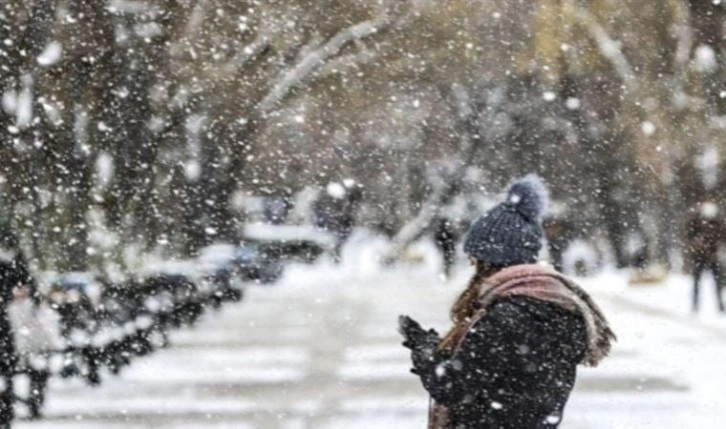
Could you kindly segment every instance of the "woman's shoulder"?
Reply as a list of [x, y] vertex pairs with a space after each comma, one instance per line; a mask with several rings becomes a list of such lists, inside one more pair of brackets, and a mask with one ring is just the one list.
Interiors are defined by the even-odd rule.
[[524, 296], [513, 296], [499, 299], [490, 306], [482, 319], [478, 324], [486, 323], [495, 324], [505, 329], [520, 330], [525, 327], [535, 333], [559, 336], [573, 336], [578, 337], [586, 335], [586, 325], [582, 316], [556, 304], [535, 298]]
[[511, 322], [498, 322], [508, 324], [514, 329], [526, 330], [525, 336], [530, 337], [541, 345], [550, 344], [561, 344], [558, 348], [563, 354], [570, 355], [576, 361], [581, 360], [588, 343], [588, 335], [585, 320], [581, 315], [561, 307], [556, 304], [530, 297], [519, 296], [505, 298], [494, 304], [490, 313], [496, 319], [507, 319]]
[[510, 296], [499, 299], [493, 306], [503, 306], [513, 311], [525, 312], [537, 317], [537, 316], [551, 318], [582, 319], [576, 312], [555, 303], [534, 297], [526, 296]]

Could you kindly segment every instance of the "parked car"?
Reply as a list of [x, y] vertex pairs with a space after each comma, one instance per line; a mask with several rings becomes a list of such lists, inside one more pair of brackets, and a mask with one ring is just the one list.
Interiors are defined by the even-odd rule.
[[235, 258], [235, 264], [238, 275], [244, 280], [251, 280], [258, 281], [262, 283], [273, 283], [281, 277], [284, 269], [284, 263], [275, 247], [267, 244], [249, 241], [242, 244], [237, 250]]
[[56, 310], [60, 316], [61, 334], [65, 339], [70, 339], [71, 332], [75, 329], [92, 330], [96, 323], [96, 311], [100, 300], [102, 288], [93, 278], [92, 274], [80, 272], [72, 272], [60, 275], [51, 281], [48, 299], [50, 306]]
[[246, 245], [255, 245], [261, 253], [266, 255], [270, 258], [277, 258], [284, 261], [296, 261], [308, 263], [315, 262], [323, 253], [332, 251], [337, 243], [335, 237], [329, 233], [311, 226], [297, 225], [247, 224], [244, 230], [244, 241]]
[[229, 244], [214, 244], [201, 249], [198, 259], [197, 275], [201, 292], [213, 290], [216, 300], [212, 303], [216, 307], [221, 306], [222, 301], [239, 301], [243, 298], [244, 292], [244, 285], [240, 282], [245, 279], [240, 276], [239, 268], [236, 261], [237, 250], [237, 246]]

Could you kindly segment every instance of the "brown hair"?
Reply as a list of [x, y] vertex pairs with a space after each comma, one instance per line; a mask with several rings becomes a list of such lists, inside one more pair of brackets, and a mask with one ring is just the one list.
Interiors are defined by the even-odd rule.
[[453, 327], [442, 340], [438, 348], [441, 352], [451, 353], [460, 339], [460, 335], [456, 335], [457, 332], [466, 332], [460, 329], [462, 326], [468, 324], [478, 307], [478, 301], [479, 289], [483, 280], [498, 272], [503, 267], [491, 266], [480, 260], [472, 259], [472, 263], [476, 266], [476, 270], [467, 287], [459, 296], [454, 303], [450, 311], [450, 316], [453, 323]]

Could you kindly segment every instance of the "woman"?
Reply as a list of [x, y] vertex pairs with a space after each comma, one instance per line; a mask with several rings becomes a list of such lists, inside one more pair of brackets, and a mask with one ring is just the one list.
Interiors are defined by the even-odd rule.
[[557, 428], [562, 418], [564, 406], [574, 385], [577, 364], [597, 365], [608, 353], [615, 337], [598, 307], [578, 285], [550, 268], [534, 264], [542, 244], [541, 220], [547, 201], [547, 190], [537, 176], [529, 176], [512, 185], [505, 200], [475, 222], [467, 235], [464, 249], [475, 265], [476, 271], [467, 288], [456, 301], [451, 312], [454, 326], [442, 340], [434, 330], [425, 331], [413, 320], [405, 316], [400, 319], [400, 330], [406, 338], [404, 345], [412, 350], [413, 372], [418, 375], [431, 397], [429, 429], [532, 429]]

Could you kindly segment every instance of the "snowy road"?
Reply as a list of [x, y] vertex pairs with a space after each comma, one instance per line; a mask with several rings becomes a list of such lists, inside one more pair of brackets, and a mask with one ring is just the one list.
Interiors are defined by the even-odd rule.
[[[205, 319], [196, 329], [175, 333], [172, 348], [140, 360], [118, 378], [109, 378], [97, 389], [79, 383], [57, 382], [50, 389], [45, 421], [17, 423], [19, 429], [179, 428], [336, 429], [342, 428], [411, 429], [425, 427], [426, 396], [415, 378], [408, 373], [407, 355], [395, 330], [396, 316], [404, 312], [441, 331], [447, 326], [446, 309], [459, 287], [465, 285], [467, 272], [462, 269], [450, 283], [432, 282], [428, 269], [388, 272], [290, 269], [281, 285], [249, 288], [247, 299]], [[630, 299], [627, 293], [611, 290], [602, 280], [591, 285], [611, 319], [620, 338], [612, 356], [599, 369], [583, 369], [565, 416], [563, 429], [638, 428], [722, 428], [726, 417], [726, 366], [721, 363], [726, 353], [726, 324], [717, 322], [708, 324]]]

